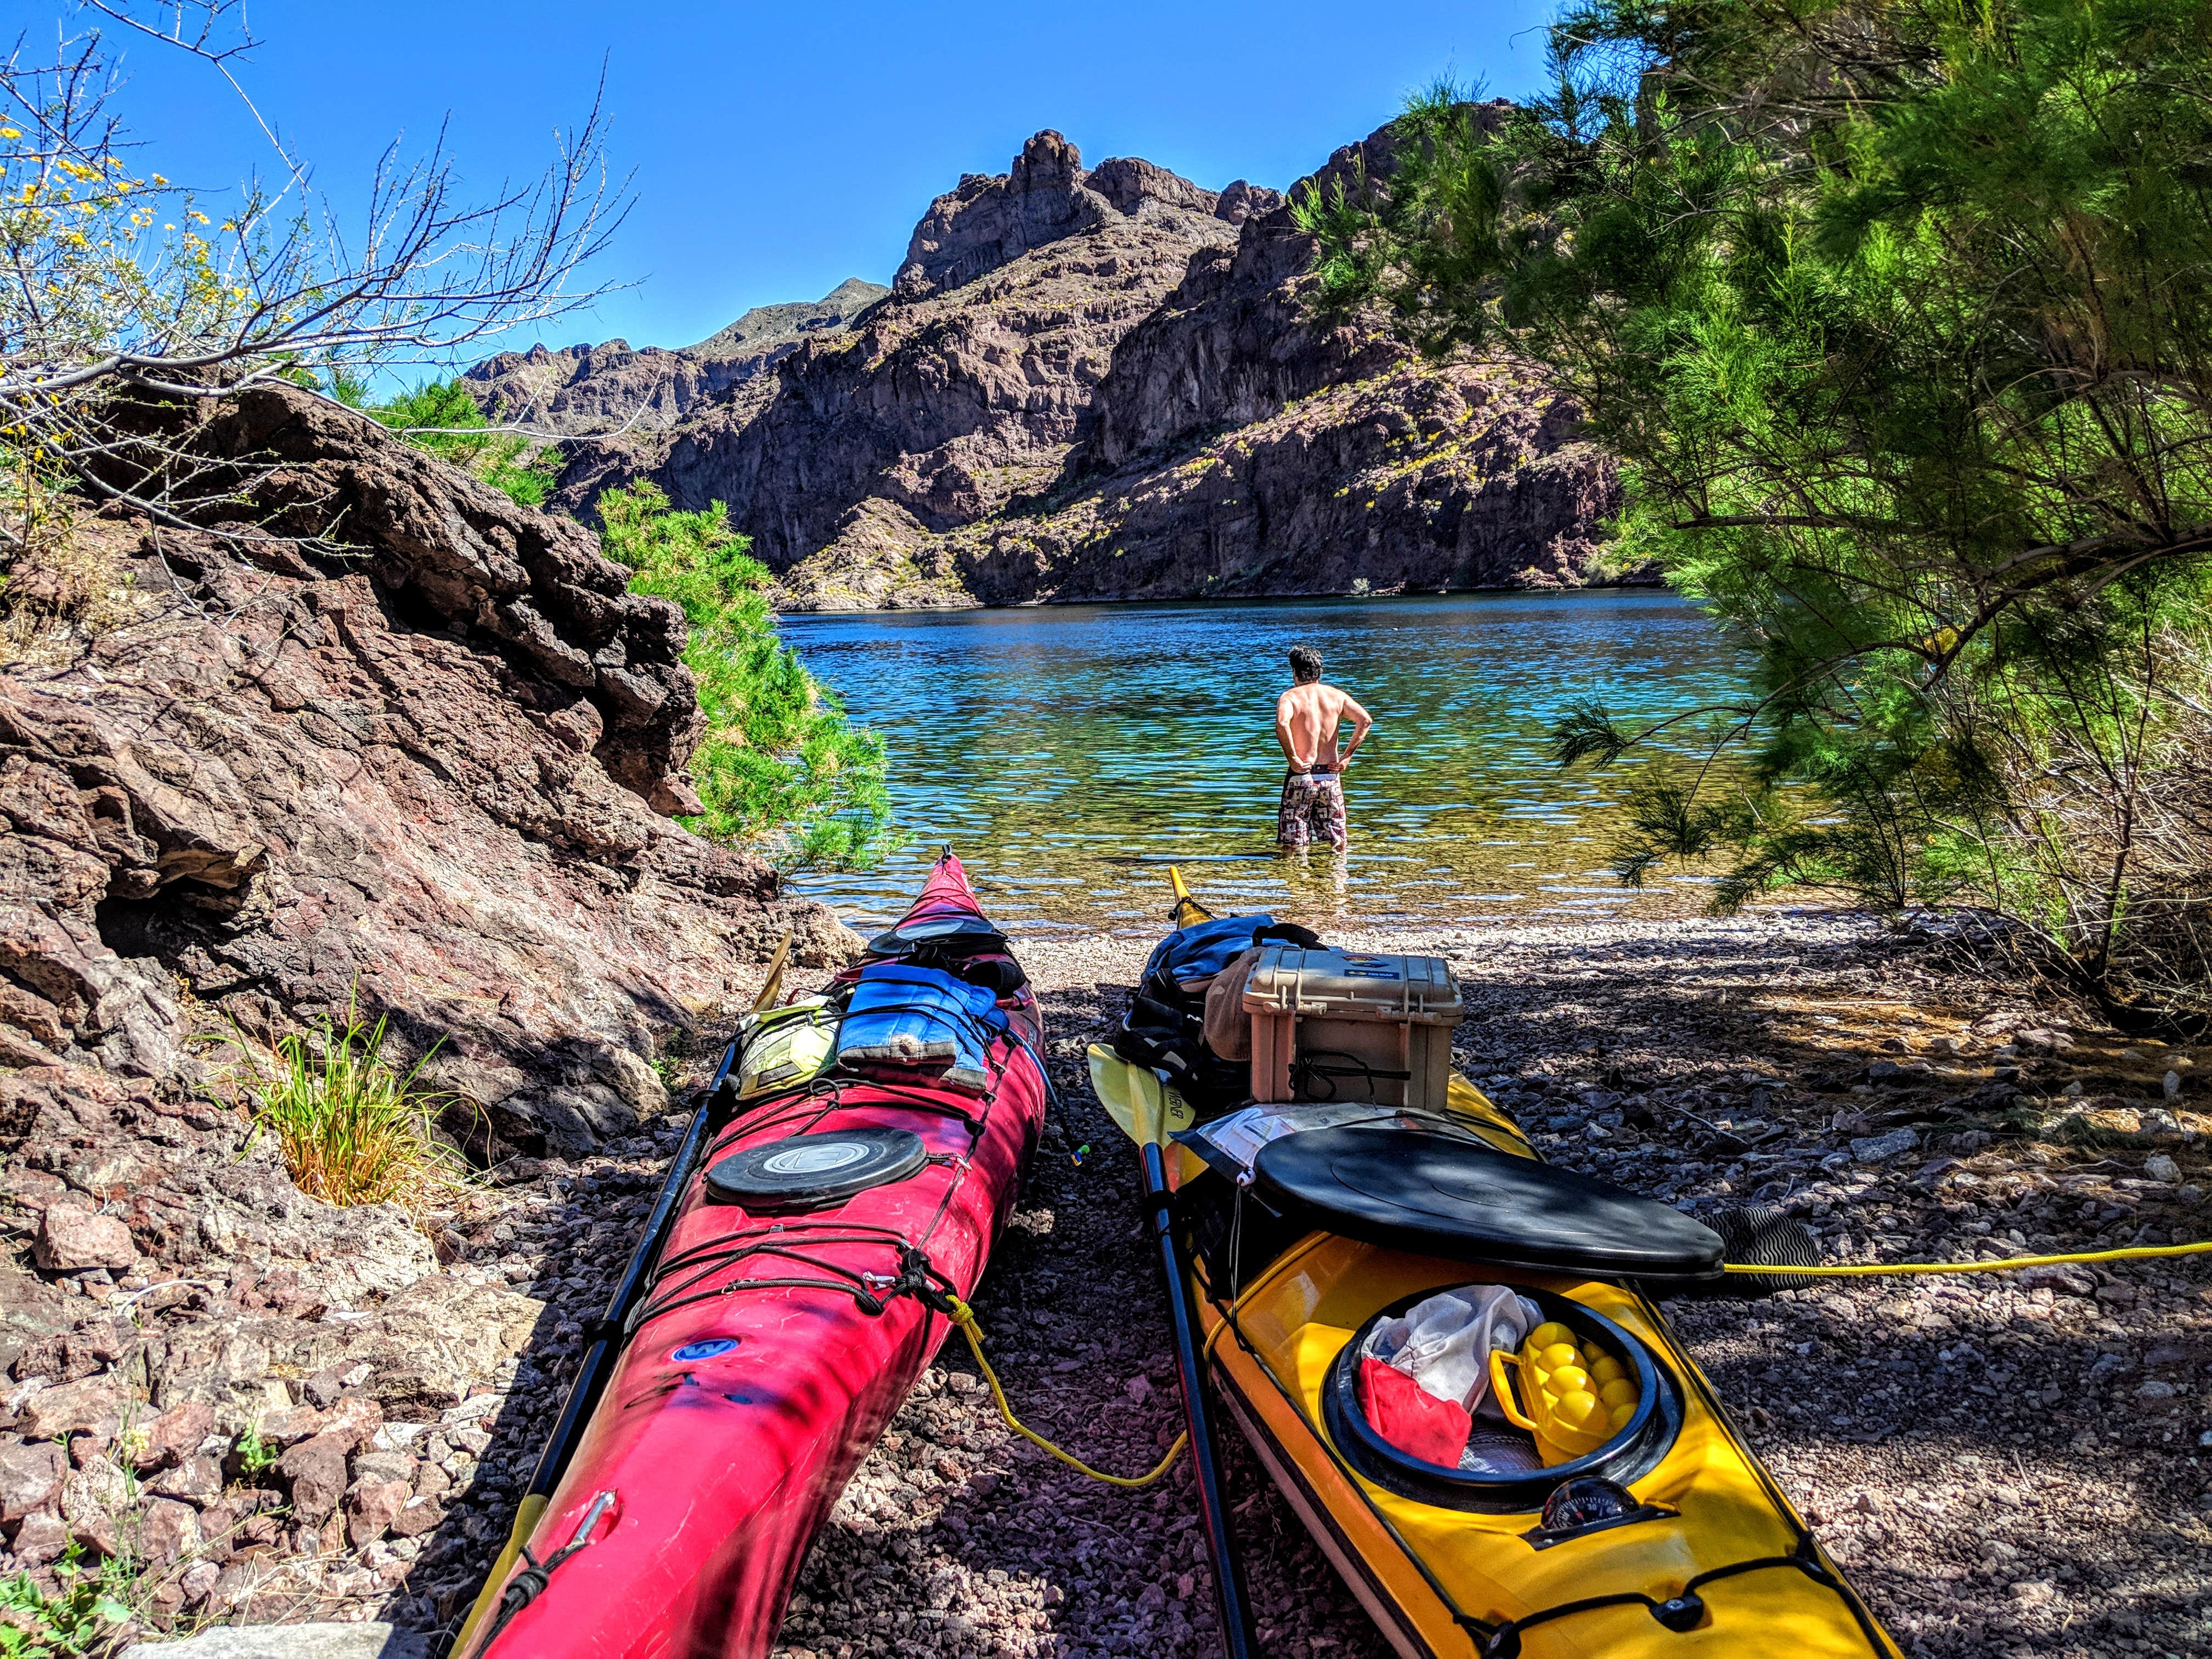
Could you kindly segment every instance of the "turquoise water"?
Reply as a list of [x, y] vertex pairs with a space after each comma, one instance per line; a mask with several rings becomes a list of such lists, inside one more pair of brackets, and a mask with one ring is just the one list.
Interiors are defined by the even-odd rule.
[[[1593, 592], [1067, 607], [787, 617], [782, 626], [811, 668], [888, 742], [895, 811], [915, 840], [872, 872], [803, 876], [797, 884], [863, 928], [900, 914], [940, 842], [951, 841], [1002, 925], [1029, 934], [1093, 930], [1154, 933], [1165, 910], [1165, 866], [1178, 864], [1213, 908], [1270, 908], [1288, 919], [1395, 924], [1674, 911], [1702, 901], [1692, 880], [1659, 878], [1642, 895], [1620, 890], [1607, 868], [1636, 763], [1563, 773], [1546, 756], [1548, 727], [1576, 703], [1595, 696], [1626, 720], [1646, 720], [1724, 700], [1736, 688], [1735, 653], [1700, 611], [1663, 592]], [[1346, 857], [1279, 857], [1273, 842], [1283, 763], [1272, 736], [1273, 702], [1288, 678], [1285, 652], [1302, 641], [1324, 652], [1328, 678], [1352, 691], [1377, 722], [1346, 779], [1352, 843]], [[1687, 732], [1662, 754], [1686, 767], [1704, 752]]]

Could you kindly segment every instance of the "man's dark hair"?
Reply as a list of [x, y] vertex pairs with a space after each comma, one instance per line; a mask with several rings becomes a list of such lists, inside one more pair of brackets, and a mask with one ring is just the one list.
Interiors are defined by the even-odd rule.
[[1322, 672], [1322, 659], [1320, 653], [1310, 647], [1301, 645], [1290, 649], [1288, 659], [1295, 678], [1300, 684], [1319, 681]]

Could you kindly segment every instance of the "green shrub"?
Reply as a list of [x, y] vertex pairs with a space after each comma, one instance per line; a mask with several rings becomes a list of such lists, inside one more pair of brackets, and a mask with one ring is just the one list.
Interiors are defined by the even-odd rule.
[[135, 1571], [127, 1559], [110, 1559], [88, 1570], [80, 1565], [81, 1548], [74, 1543], [55, 1569], [59, 1588], [47, 1596], [27, 1572], [0, 1581], [0, 1659], [75, 1659], [99, 1650], [112, 1633], [132, 1617], [132, 1609], [120, 1599], [132, 1589]]
[[387, 404], [369, 407], [367, 411], [416, 447], [461, 467], [502, 490], [520, 505], [539, 506], [550, 496], [557, 467], [557, 454], [550, 447], [532, 453], [530, 441], [519, 434], [495, 431], [458, 381], [422, 382]]
[[684, 822], [697, 833], [718, 840], [764, 847], [784, 866], [860, 867], [896, 844], [889, 822], [884, 750], [875, 734], [851, 725], [840, 702], [810, 675], [777, 632], [767, 594], [770, 574], [748, 553], [749, 540], [730, 529], [722, 503], [698, 512], [671, 511], [665, 494], [646, 480], [599, 498], [606, 556], [633, 570], [632, 591], [671, 599], [682, 608], [691, 626], [684, 661], [695, 676], [707, 727], [690, 764], [704, 812]]

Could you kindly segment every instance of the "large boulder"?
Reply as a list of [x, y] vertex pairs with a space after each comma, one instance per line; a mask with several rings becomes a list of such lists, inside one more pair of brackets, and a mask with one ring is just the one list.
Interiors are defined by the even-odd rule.
[[1048, 130], [1030, 137], [1006, 176], [966, 175], [955, 190], [938, 198], [913, 232], [907, 257], [894, 283], [895, 294], [910, 301], [945, 291], [1011, 262], [1030, 250], [1095, 228], [1119, 206], [1087, 187], [1079, 150], [1058, 132]]
[[[851, 948], [818, 907], [787, 904], [762, 860], [707, 844], [668, 818], [699, 724], [679, 611], [633, 594], [582, 525], [532, 510], [402, 444], [362, 417], [283, 388], [251, 392], [194, 439], [220, 458], [258, 457], [263, 532], [194, 534], [124, 516], [88, 520], [78, 535], [150, 598], [136, 621], [99, 639], [66, 672], [0, 677], [0, 1060], [19, 1066], [14, 1134], [78, 1116], [70, 1094], [114, 1097], [118, 1079], [195, 1076], [210, 1051], [238, 1063], [276, 1034], [316, 1018], [389, 1019], [388, 1057], [428, 1060], [425, 1080], [452, 1093], [447, 1125], [482, 1151], [579, 1152], [666, 1108], [653, 1060], [669, 1037], [732, 1000], [784, 928], [796, 925], [817, 962]], [[88, 1217], [65, 1248], [121, 1256], [112, 1222]], [[226, 1223], [215, 1216], [208, 1247], [227, 1252]], [[106, 1073], [65, 1083], [54, 1065]]]

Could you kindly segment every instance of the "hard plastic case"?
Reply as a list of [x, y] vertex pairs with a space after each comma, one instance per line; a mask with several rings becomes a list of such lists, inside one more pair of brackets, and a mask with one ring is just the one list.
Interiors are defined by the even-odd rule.
[[1243, 992], [1243, 1006], [1252, 1022], [1251, 1087], [1257, 1101], [1330, 1100], [1443, 1110], [1450, 1078], [1450, 1036], [1463, 1012], [1448, 964], [1441, 958], [1271, 946], [1264, 948]]

